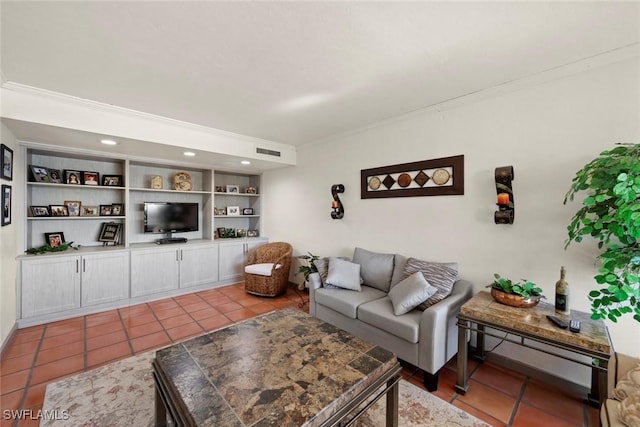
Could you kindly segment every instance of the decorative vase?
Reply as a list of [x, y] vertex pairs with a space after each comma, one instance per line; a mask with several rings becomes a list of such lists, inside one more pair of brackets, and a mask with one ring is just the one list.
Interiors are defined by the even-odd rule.
[[540, 300], [540, 296], [532, 296], [528, 298], [523, 297], [518, 295], [510, 294], [494, 288], [491, 288], [491, 294], [494, 299], [498, 302], [509, 306], [521, 308], [528, 308], [536, 306]]

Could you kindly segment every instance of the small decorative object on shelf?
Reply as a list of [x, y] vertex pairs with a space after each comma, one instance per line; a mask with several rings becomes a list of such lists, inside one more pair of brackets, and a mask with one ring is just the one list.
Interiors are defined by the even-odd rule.
[[247, 237], [247, 231], [248, 230], [239, 228], [237, 229], [236, 230], [236, 237], [241, 238]]
[[495, 281], [486, 287], [491, 287], [491, 295], [497, 302], [514, 307], [527, 308], [532, 307], [538, 304], [541, 298], [546, 298], [542, 293], [542, 289], [535, 284], [525, 279], [521, 282], [514, 283], [509, 279], [503, 278], [498, 274], [494, 274]]
[[161, 176], [153, 176], [151, 180], [151, 188], [154, 189], [162, 189], [163, 187], [163, 181]]
[[247, 237], [258, 237], [259, 233], [257, 229], [248, 229], [247, 232]]
[[64, 201], [64, 204], [67, 208], [69, 216], [80, 216], [82, 203], [80, 202], [82, 201]]
[[102, 185], [105, 186], [113, 186], [118, 187], [122, 186], [122, 176], [120, 175], [103, 175], [102, 181]]
[[569, 299], [569, 286], [565, 279], [566, 271], [565, 267], [562, 265], [560, 272], [560, 280], [556, 281], [555, 292], [555, 309], [556, 313], [563, 314], [570, 314]]
[[78, 250], [80, 246], [73, 246], [73, 242], [64, 243], [64, 242], [57, 246], [53, 247], [48, 244], [42, 246], [31, 248], [26, 250], [25, 253], [33, 255], [37, 255], [42, 254], [48, 252], [61, 252], [70, 249]]
[[239, 192], [239, 186], [237, 185], [226, 185], [226, 192], [229, 193], [233, 193], [238, 194]]
[[514, 178], [513, 166], [505, 166], [495, 168], [495, 182], [497, 194], [497, 203], [499, 210], [494, 213], [494, 220], [496, 224], [513, 224], [514, 220], [514, 202], [512, 186], [512, 181]]
[[257, 188], [253, 186], [248, 186], [247, 188], [246, 186], [245, 193], [248, 194], [257, 194]]
[[344, 208], [340, 199], [337, 193], [344, 193], [345, 189], [344, 184], [336, 184], [331, 187], [331, 192], [334, 200], [332, 202], [332, 210], [331, 215], [332, 219], [342, 219], [344, 215]]
[[226, 211], [228, 216], [239, 216], [240, 214], [240, 210], [239, 206], [227, 206]]
[[174, 177], [174, 189], [181, 191], [192, 191], [192, 186], [191, 175], [186, 172], [178, 172]]
[[117, 223], [113, 222], [103, 223], [99, 236], [98, 241], [103, 242], [103, 246], [107, 246], [110, 242], [114, 245], [118, 245], [119, 243], [122, 224]]
[[59, 247], [61, 244], [65, 243], [64, 233], [62, 232], [54, 232], [50, 233], [45, 233], [45, 240], [50, 247], [55, 248]]
[[46, 217], [50, 216], [50, 214], [48, 206], [30, 206], [31, 215], [34, 217]]
[[99, 185], [99, 174], [98, 172], [94, 172], [84, 171], [83, 174], [83, 184], [86, 185], [95, 185], [95, 186]]
[[49, 170], [46, 168], [41, 166], [29, 165], [30, 175], [30, 181], [35, 182], [50, 182]]
[[63, 205], [49, 205], [49, 210], [51, 214], [51, 216], [69, 216], [69, 214], [67, 206]]
[[54, 183], [62, 183], [62, 175], [60, 171], [61, 170], [49, 168], [48, 171], [49, 176], [50, 180], [49, 182]]
[[254, 212], [253, 208], [243, 208], [242, 211], [242, 215], [253, 215], [254, 213]]
[[73, 184], [77, 185], [81, 184], [81, 175], [80, 171], [74, 170], [65, 170], [64, 173], [64, 182], [67, 184]]
[[214, 215], [218, 216], [222, 215], [226, 215], [226, 208], [218, 208], [214, 207]]

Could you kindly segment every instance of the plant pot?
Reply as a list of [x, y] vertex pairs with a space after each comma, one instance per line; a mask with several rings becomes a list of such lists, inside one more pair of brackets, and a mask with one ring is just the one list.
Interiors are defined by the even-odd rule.
[[540, 300], [540, 296], [532, 296], [528, 298], [525, 298], [521, 296], [504, 292], [494, 288], [491, 288], [491, 294], [494, 299], [498, 302], [509, 306], [521, 308], [528, 308], [536, 306]]

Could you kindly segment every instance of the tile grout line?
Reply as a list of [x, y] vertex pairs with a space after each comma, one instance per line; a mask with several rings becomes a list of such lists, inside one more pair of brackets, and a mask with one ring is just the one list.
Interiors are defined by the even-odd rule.
[[511, 415], [507, 423], [507, 427], [511, 427], [512, 426], [518, 411], [520, 407], [520, 404], [525, 393], [526, 387], [528, 386], [529, 382], [529, 377], [527, 376], [526, 375], [522, 384], [518, 395]]
[[[18, 405], [18, 409], [24, 409], [23, 406], [26, 400], [27, 395], [30, 387], [30, 384], [39, 354], [45, 335], [48, 326], [46, 323], [45, 325], [35, 350], [32, 362], [30, 368], [28, 368], [29, 372], [23, 390], [22, 396], [20, 400]], [[17, 427], [19, 423], [19, 418], [15, 418], [12, 424], [13, 427]]]

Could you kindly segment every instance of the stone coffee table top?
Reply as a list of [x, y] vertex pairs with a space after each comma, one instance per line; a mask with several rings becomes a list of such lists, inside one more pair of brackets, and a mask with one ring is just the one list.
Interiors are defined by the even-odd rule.
[[398, 363], [394, 354], [295, 309], [288, 308], [251, 319], [161, 350], [156, 352], [156, 363], [169, 377], [197, 425], [236, 426], [263, 425], [280, 425], [314, 426], [319, 425], [385, 373]]

